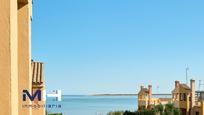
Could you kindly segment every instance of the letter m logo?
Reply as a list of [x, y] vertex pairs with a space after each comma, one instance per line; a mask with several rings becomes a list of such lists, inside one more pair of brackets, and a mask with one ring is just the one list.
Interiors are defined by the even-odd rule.
[[[23, 101], [26, 101], [26, 98], [28, 96], [31, 101], [34, 101], [35, 98], [37, 97], [38, 98], [38, 101], [41, 101], [41, 90], [36, 90], [36, 92], [35, 93], [33, 93], [33, 95], [30, 95], [30, 93], [27, 90], [23, 90]], [[26, 96], [26, 95], [28, 95]]]

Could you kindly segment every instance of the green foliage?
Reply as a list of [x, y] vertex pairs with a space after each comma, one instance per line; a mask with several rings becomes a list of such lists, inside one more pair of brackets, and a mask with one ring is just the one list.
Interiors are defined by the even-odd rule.
[[176, 108], [174, 110], [174, 115], [181, 115], [181, 113], [180, 109]]
[[164, 115], [180, 115], [180, 111], [177, 107], [176, 109], [173, 104], [169, 103], [165, 105]]
[[108, 115], [123, 115], [124, 112], [122, 111], [116, 111], [112, 112], [109, 112]]
[[135, 115], [155, 115], [155, 111], [153, 110], [145, 110], [137, 112], [136, 111]]
[[160, 113], [160, 115], [162, 115], [164, 110], [164, 106], [162, 104], [158, 104], [160, 105], [156, 105], [154, 108], [154, 110], [156, 113]]
[[125, 111], [123, 115], [136, 115], [136, 112]]
[[155, 115], [155, 114], [154, 110], [144, 110], [142, 111], [135, 111], [137, 112], [125, 111], [126, 112], [121, 111], [109, 112], [108, 115]]
[[121, 111], [111, 112], [107, 114], [110, 115], [180, 115], [180, 111], [177, 107], [176, 109], [172, 103], [169, 103], [165, 105], [160, 104], [155, 106], [152, 110], [145, 110], [133, 112], [129, 111], [124, 111], [126, 112]]
[[53, 113], [51, 114], [46, 114], [49, 115], [62, 115], [62, 113]]
[[164, 115], [174, 115], [174, 108], [173, 104], [169, 104], [171, 103], [165, 105]]

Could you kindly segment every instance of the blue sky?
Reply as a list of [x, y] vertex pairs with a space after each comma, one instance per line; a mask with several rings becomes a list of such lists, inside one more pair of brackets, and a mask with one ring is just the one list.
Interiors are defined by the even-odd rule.
[[64, 94], [84, 94], [107, 93], [137, 93], [139, 89], [140, 85], [145, 85], [152, 84], [155, 92], [166, 93], [170, 93], [174, 86], [174, 81], [179, 80], [185, 83], [185, 69], [188, 64], [190, 69], [189, 74], [189, 78], [193, 78], [196, 80], [204, 79], [204, 22], [204, 9], [202, 0], [195, 1], [185, 0], [108, 0], [62, 0], [58, 1], [42, 0], [34, 0], [33, 9], [32, 36], [32, 56], [34, 60], [45, 62], [45, 73], [47, 88], [48, 90], [55, 89], [62, 89]]

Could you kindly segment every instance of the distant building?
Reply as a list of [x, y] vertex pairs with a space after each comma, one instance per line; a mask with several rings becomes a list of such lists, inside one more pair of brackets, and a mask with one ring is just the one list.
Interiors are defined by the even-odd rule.
[[149, 84], [148, 88], [144, 88], [142, 85], [138, 94], [138, 110], [152, 109], [155, 105], [162, 104], [166, 104], [171, 102], [173, 100], [170, 98], [153, 98], [152, 95], [152, 86], [150, 85]]
[[188, 84], [183, 84], [178, 81], [175, 81], [175, 87], [173, 91], [172, 92], [172, 98], [152, 98], [152, 86], [150, 85], [149, 84], [148, 88], [144, 88], [142, 85], [138, 94], [138, 110], [152, 109], [155, 105], [162, 104], [173, 103], [175, 108], [176, 108], [180, 109], [181, 113], [181, 115], [204, 115], [204, 91], [196, 91], [195, 82], [195, 80], [191, 80], [190, 82], [190, 86], [186, 85]]
[[182, 114], [183, 115], [204, 115], [204, 92], [202, 91], [196, 91], [195, 84], [195, 80], [191, 80], [190, 82], [190, 86], [189, 86], [185, 84], [181, 84], [179, 81], [175, 81], [175, 88], [172, 92], [172, 99], [175, 107], [180, 109]]

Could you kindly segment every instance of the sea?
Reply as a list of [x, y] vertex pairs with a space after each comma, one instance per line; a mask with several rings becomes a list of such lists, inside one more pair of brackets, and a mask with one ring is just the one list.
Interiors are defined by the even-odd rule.
[[124, 110], [136, 111], [137, 109], [137, 96], [96, 96], [78, 95], [66, 95], [62, 96], [62, 101], [55, 101], [51, 99], [48, 99], [47, 102], [47, 109], [46, 107], [47, 113], [61, 113], [64, 115], [107, 115], [108, 112], [113, 111], [126, 111]]
[[[47, 113], [61, 113], [64, 115], [107, 115], [109, 112], [114, 111], [123, 111], [127, 110], [132, 111], [136, 111], [137, 109], [138, 102], [137, 101], [137, 97], [136, 95], [126, 96], [127, 95], [123, 96], [96, 96], [78, 95], [63, 95], [62, 97], [62, 101], [55, 101], [52, 99], [48, 99], [47, 101], [47, 105], [52, 105], [52, 107], [47, 106], [47, 110], [46, 108]], [[170, 95], [163, 95], [161, 96], [155, 96], [153, 97], [162, 98], [169, 98], [172, 96]]]

